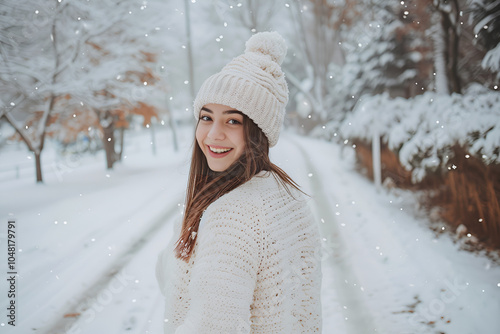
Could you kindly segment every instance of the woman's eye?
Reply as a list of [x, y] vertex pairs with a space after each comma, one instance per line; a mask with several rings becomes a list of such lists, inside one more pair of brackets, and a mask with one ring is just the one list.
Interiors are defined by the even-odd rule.
[[229, 124], [243, 124], [241, 122], [235, 119], [231, 119], [230, 121], [229, 119]]
[[205, 121], [209, 121], [211, 120], [209, 116], [205, 115], [204, 115], [200, 117], [200, 120]]

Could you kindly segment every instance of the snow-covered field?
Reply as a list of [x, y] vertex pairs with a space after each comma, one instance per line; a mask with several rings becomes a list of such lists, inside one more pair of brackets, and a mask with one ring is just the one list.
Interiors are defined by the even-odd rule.
[[[111, 171], [105, 171], [103, 155], [57, 158], [50, 146], [42, 157], [45, 164], [45, 185], [35, 185], [33, 171], [28, 167], [23, 167], [16, 178], [15, 165], [26, 166], [29, 154], [24, 150], [0, 150], [0, 233], [1, 249], [6, 249], [7, 220], [16, 220], [17, 264], [16, 328], [9, 326], [5, 310], [0, 315], [0, 333], [162, 333], [163, 301], [154, 277], [155, 257], [172, 236], [172, 222], [180, 217], [188, 169], [192, 130], [185, 129], [180, 133], [181, 151], [174, 153], [168, 132], [157, 131], [157, 155], [152, 154], [149, 134], [133, 134], [127, 137], [126, 158]], [[298, 136], [285, 132], [277, 146], [271, 150], [272, 160], [286, 170], [311, 197], [310, 203], [323, 235], [323, 299], [324, 333], [412, 333], [491, 334], [500, 332], [500, 267], [486, 257], [460, 250], [445, 233], [438, 237], [429, 228], [426, 219], [415, 218], [416, 202], [411, 193], [377, 191], [371, 183], [353, 171], [353, 149]], [[7, 280], [2, 278], [0, 287], [2, 310], [7, 308]], [[0, 255], [2, 268], [6, 268], [6, 251]]]

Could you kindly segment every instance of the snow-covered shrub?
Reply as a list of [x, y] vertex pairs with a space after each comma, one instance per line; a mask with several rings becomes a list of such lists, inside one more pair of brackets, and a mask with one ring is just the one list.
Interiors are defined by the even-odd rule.
[[362, 101], [340, 126], [341, 137], [362, 140], [370, 143], [376, 130], [386, 145], [398, 155], [401, 163], [407, 170], [412, 171], [412, 181], [417, 184], [430, 171], [438, 171], [458, 167], [448, 164], [453, 155], [453, 146], [458, 145], [464, 148], [469, 154], [480, 158], [486, 165], [493, 164], [500, 164], [500, 93], [489, 90], [478, 84], [473, 84], [463, 94], [439, 95], [433, 92], [429, 92], [411, 99], [396, 98], [392, 99], [386, 94], [369, 97], [364, 97]]

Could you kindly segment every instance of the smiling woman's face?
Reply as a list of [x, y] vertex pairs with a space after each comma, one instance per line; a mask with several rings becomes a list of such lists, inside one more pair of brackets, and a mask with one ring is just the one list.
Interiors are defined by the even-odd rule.
[[196, 139], [199, 146], [206, 157], [209, 168], [213, 171], [220, 172], [224, 171], [236, 161], [240, 157], [244, 150], [245, 144], [243, 122], [244, 117], [242, 113], [228, 106], [217, 104], [206, 104], [200, 112], [199, 121], [196, 130]]

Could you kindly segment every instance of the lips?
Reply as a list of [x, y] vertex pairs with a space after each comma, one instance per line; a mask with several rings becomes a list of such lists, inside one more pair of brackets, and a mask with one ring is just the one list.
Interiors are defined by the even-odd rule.
[[223, 147], [219, 147], [211, 146], [207, 145], [209, 154], [211, 156], [215, 158], [222, 158], [228, 155], [233, 149], [231, 148]]
[[215, 153], [225, 153], [231, 150], [231, 148], [218, 148], [210, 146], [208, 146], [210, 150], [211, 151]]

